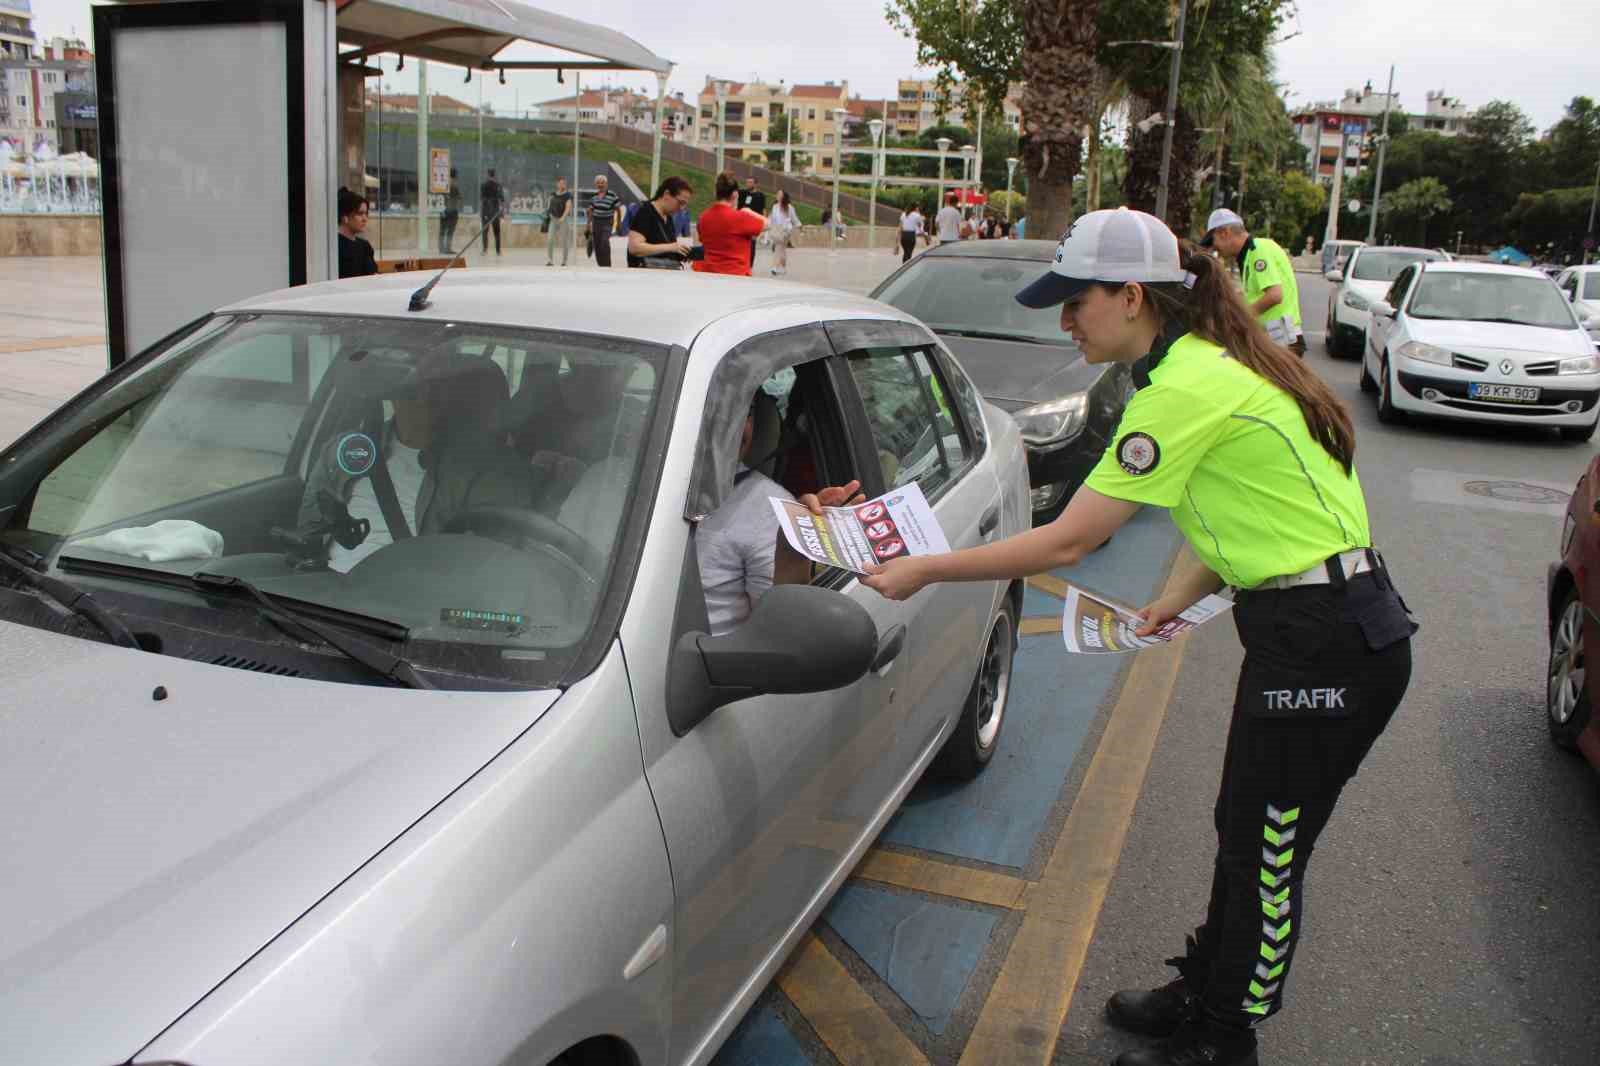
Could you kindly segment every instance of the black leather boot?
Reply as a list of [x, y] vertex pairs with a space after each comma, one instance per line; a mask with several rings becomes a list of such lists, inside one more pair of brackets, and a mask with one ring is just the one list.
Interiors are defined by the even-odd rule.
[[1203, 1016], [1198, 1016], [1183, 1022], [1172, 1035], [1152, 1046], [1125, 1052], [1116, 1059], [1113, 1066], [1259, 1066], [1255, 1033], [1250, 1028], [1225, 1025]]
[[1122, 990], [1113, 994], [1107, 1002], [1105, 1011], [1108, 1021], [1117, 1028], [1129, 1032], [1152, 1037], [1166, 1037], [1172, 1035], [1184, 1021], [1191, 1016], [1196, 1008], [1197, 1000], [1184, 978], [1180, 977], [1166, 985], [1151, 990]]

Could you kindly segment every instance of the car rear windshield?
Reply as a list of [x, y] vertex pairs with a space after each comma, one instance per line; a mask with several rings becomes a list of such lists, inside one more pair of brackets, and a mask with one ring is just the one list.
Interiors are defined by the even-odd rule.
[[[408, 633], [406, 657], [425, 668], [430, 655], [455, 669], [517, 678], [559, 671], [586, 635], [614, 566], [619, 532], [638, 481], [644, 431], [654, 409], [667, 349], [639, 342], [450, 322], [291, 315], [218, 316], [13, 448], [0, 481], [0, 515], [13, 506], [0, 538], [39, 553], [70, 576], [82, 561], [182, 576], [202, 571], [245, 578], [268, 594], [382, 621]], [[226, 632], [241, 612], [214, 602], [213, 631]]]
[[1407, 266], [1420, 261], [1437, 261], [1440, 257], [1436, 254], [1416, 252], [1365, 250], [1356, 256], [1352, 280], [1391, 282]]
[[1070, 344], [1070, 338], [1060, 330], [1060, 308], [1029, 309], [1016, 302], [1015, 294], [1049, 268], [1049, 263], [960, 256], [929, 255], [919, 258], [886, 285], [877, 298], [924, 321], [935, 332], [976, 332], [1052, 344]]
[[1568, 304], [1554, 284], [1549, 279], [1486, 273], [1442, 271], [1424, 274], [1411, 300], [1409, 313], [1416, 318], [1498, 322], [1558, 329], [1577, 329], [1578, 325]]
[[1591, 272], [1584, 275], [1583, 280], [1583, 286], [1581, 298], [1587, 300], [1600, 300], [1600, 272]]

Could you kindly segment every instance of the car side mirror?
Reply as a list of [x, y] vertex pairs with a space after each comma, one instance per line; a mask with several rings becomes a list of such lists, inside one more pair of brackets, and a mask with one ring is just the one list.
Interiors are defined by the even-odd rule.
[[718, 707], [762, 694], [794, 694], [828, 691], [846, 686], [866, 675], [877, 652], [877, 628], [864, 607], [836, 591], [801, 585], [773, 586], [761, 599], [748, 619], [736, 629], [719, 637], [692, 630], [681, 635], [671, 653], [666, 707], [674, 734], [682, 736]]
[[1386, 318], [1394, 318], [1396, 314], [1396, 309], [1392, 306], [1385, 302], [1380, 301], [1373, 304], [1371, 309], [1373, 314]]
[[1325, 279], [1331, 282], [1342, 282], [1344, 275], [1341, 269], [1335, 268], [1325, 272]]

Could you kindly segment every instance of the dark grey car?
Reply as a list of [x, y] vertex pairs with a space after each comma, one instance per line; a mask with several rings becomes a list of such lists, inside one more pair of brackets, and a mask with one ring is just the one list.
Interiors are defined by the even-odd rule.
[[1132, 391], [1131, 376], [1123, 364], [1091, 365], [1060, 325], [1057, 309], [1033, 310], [1016, 303], [1014, 294], [1051, 264], [1055, 242], [1031, 240], [960, 241], [931, 249], [906, 264], [879, 285], [871, 296], [923, 320], [955, 355], [989, 402], [1013, 415], [1026, 447], [1034, 524], [1042, 524], [1057, 516], [1103, 453]]

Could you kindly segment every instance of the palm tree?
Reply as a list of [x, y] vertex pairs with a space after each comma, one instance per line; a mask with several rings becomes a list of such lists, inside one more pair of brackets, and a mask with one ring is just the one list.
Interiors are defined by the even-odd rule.
[[1096, 61], [1099, 0], [1025, 0], [1022, 72], [1025, 84], [1022, 103], [1025, 127], [1019, 146], [1028, 180], [1028, 234], [1045, 240], [1064, 232], [1072, 220], [1072, 186], [1080, 168], [1086, 124], [1099, 122], [1099, 69]]

